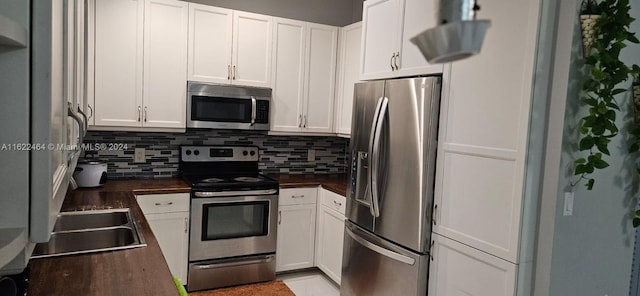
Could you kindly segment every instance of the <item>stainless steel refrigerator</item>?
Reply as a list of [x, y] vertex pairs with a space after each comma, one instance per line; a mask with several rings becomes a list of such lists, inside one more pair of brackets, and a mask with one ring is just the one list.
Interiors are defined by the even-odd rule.
[[350, 146], [351, 160], [351, 176], [347, 201], [344, 249], [340, 295], [374, 296], [379, 295], [426, 295], [431, 231], [438, 119], [441, 87], [441, 77], [422, 77], [360, 83], [355, 85], [352, 131]]

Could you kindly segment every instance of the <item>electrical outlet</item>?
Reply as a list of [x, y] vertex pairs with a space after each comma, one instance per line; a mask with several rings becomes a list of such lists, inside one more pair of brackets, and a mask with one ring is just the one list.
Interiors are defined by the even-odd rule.
[[572, 216], [573, 208], [574, 196], [574, 192], [565, 192], [564, 201], [563, 217], [564, 216]]
[[313, 149], [309, 149], [308, 151], [308, 155], [307, 160], [310, 161], [315, 161], [315, 157], [316, 151]]
[[145, 161], [145, 148], [135, 148], [134, 151], [134, 163], [144, 163]]

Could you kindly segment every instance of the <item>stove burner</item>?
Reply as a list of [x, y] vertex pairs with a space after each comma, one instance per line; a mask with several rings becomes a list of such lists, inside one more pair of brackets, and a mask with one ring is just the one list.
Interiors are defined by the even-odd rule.
[[259, 182], [263, 180], [261, 178], [251, 177], [238, 177], [233, 179], [236, 181], [250, 183], [255, 182]]
[[207, 178], [202, 180], [199, 182], [208, 183], [217, 183], [222, 182], [225, 180], [218, 178]]

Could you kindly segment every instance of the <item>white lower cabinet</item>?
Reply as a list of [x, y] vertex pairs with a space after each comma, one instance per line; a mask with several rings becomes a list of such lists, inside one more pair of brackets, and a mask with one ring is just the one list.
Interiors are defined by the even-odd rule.
[[315, 235], [315, 227], [317, 188], [303, 188], [281, 189], [280, 192], [278, 213], [277, 247], [276, 252], [276, 271], [278, 272], [313, 267], [314, 265]]
[[346, 201], [345, 197], [321, 188], [320, 191], [320, 200], [318, 210], [318, 218], [316, 232], [316, 266], [339, 285], [341, 281], [342, 258], [343, 252], [344, 228], [345, 217], [344, 213]]
[[432, 233], [432, 259], [429, 272], [429, 296], [448, 295], [500, 296], [510, 296], [515, 295], [516, 265], [510, 262], [488, 254], [437, 234]]
[[185, 285], [187, 281], [188, 251], [189, 229], [189, 193], [177, 193], [175, 194], [167, 194], [137, 195], [136, 198], [156, 238], [171, 272], [174, 275]]

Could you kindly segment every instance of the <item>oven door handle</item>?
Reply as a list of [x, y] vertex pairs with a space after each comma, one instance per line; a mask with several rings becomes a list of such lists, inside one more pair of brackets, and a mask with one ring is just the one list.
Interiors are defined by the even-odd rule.
[[229, 196], [248, 195], [268, 195], [277, 193], [277, 189], [269, 189], [265, 190], [259, 190], [237, 191], [232, 191], [210, 192], [195, 192], [193, 196], [203, 198], [212, 197], [225, 197]]
[[203, 270], [208, 269], [221, 268], [233, 266], [248, 265], [252, 264], [265, 263], [271, 262], [275, 259], [273, 255], [268, 255], [270, 256], [265, 256], [264, 258], [258, 259], [253, 259], [241, 261], [233, 262], [218, 263], [202, 265], [194, 265], [193, 268], [196, 269]]
[[256, 100], [254, 96], [251, 96], [252, 109], [251, 116], [251, 121], [250, 125], [252, 126], [254, 125], [256, 120], [257, 104]]

